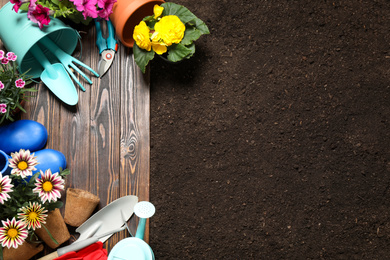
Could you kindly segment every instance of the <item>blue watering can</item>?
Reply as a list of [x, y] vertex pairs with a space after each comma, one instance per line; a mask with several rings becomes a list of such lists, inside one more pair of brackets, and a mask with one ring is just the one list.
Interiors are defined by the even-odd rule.
[[149, 218], [154, 215], [155, 211], [155, 207], [152, 203], [144, 201], [137, 203], [134, 207], [134, 214], [140, 218], [135, 237], [126, 238], [117, 243], [113, 248], [108, 256], [108, 260], [155, 260], [154, 254], [152, 250], [148, 244], [143, 240], [147, 218]]

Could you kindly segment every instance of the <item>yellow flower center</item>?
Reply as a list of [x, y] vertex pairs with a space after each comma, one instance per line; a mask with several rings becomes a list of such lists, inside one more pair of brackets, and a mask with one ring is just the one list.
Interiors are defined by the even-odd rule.
[[48, 192], [52, 190], [53, 188], [53, 184], [49, 181], [47, 181], [43, 183], [42, 188], [45, 192]]
[[27, 169], [28, 165], [27, 162], [23, 161], [18, 162], [18, 166], [17, 164], [18, 169], [23, 170]]
[[28, 215], [28, 216], [30, 220], [34, 220], [37, 219], [38, 215], [36, 212], [30, 212]]
[[2, 186], [0, 186], [0, 194], [2, 191]]
[[18, 233], [17, 229], [13, 228], [10, 228], [7, 232], [7, 236], [11, 238], [15, 238], [16, 237]]

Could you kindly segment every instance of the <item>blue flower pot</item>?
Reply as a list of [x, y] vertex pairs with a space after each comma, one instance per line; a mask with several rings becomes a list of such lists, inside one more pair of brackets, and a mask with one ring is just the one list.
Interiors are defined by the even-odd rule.
[[10, 155], [11, 152], [19, 151], [21, 149], [29, 150], [32, 152], [42, 149], [45, 145], [47, 140], [48, 134], [46, 128], [41, 124], [35, 121], [29, 120], [19, 120], [14, 122], [0, 127], [0, 150]]

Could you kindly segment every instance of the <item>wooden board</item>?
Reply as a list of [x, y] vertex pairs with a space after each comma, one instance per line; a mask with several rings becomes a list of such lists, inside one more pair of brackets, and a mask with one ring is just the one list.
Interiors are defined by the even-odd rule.
[[[84, 70], [94, 83], [90, 86], [80, 75], [79, 79], [86, 89], [85, 93], [78, 88], [79, 100], [78, 105], [73, 107], [64, 104], [51, 93], [43, 84], [38, 85], [39, 90], [26, 104], [27, 113], [23, 114], [21, 118], [35, 120], [46, 126], [49, 136], [46, 148], [50, 148], [60, 151], [66, 156], [71, 175], [67, 180], [66, 187], [73, 187], [87, 190], [99, 196], [101, 200], [99, 209], [118, 198], [127, 195], [137, 195], [140, 201], [149, 199], [149, 115], [150, 111], [149, 78], [149, 70], [144, 75], [135, 64], [131, 50], [125, 47], [118, 41], [119, 47], [112, 66], [105, 76], [99, 79]], [[81, 61], [97, 71], [99, 56], [98, 50], [95, 44], [96, 38], [95, 27], [91, 25], [85, 27], [80, 31], [82, 46], [82, 56]], [[124, 231], [113, 236], [106, 244], [106, 248], [110, 249], [121, 239], [128, 236]], [[136, 221], [130, 221], [132, 232], [136, 231]], [[144, 239], [148, 242], [148, 226]], [[0, 0], [1, 7], [9, 1]], [[107, 27], [103, 24], [103, 29]]]

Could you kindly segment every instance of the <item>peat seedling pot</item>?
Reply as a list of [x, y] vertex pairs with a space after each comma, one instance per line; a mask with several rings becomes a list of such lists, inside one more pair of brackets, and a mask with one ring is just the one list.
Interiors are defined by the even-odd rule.
[[56, 248], [66, 241], [70, 239], [70, 234], [61, 214], [58, 208], [56, 208], [56, 209], [48, 213], [48, 216], [44, 225], [49, 231], [52, 236], [58, 242], [56, 243], [54, 242], [44, 227], [39, 228], [35, 232], [40, 239], [46, 243], [49, 247], [53, 249]]
[[3, 256], [4, 260], [14, 260], [29, 259], [31, 258], [40, 252], [45, 248], [42, 244], [35, 244], [24, 241], [24, 243], [23, 244], [18, 246], [18, 248], [10, 248], [8, 249], [7, 247], [3, 248]]
[[66, 223], [74, 227], [78, 227], [82, 224], [89, 218], [100, 201], [99, 197], [85, 190], [79, 189], [68, 188], [66, 192], [65, 214], [64, 219]]
[[162, 0], [117, 0], [113, 7], [113, 12], [110, 17], [111, 21], [115, 28], [116, 33], [122, 44], [128, 47], [133, 47], [134, 42], [133, 35], [134, 27], [140, 23], [143, 19], [145, 17], [153, 14], [153, 8], [155, 4], [159, 5], [165, 2]]

